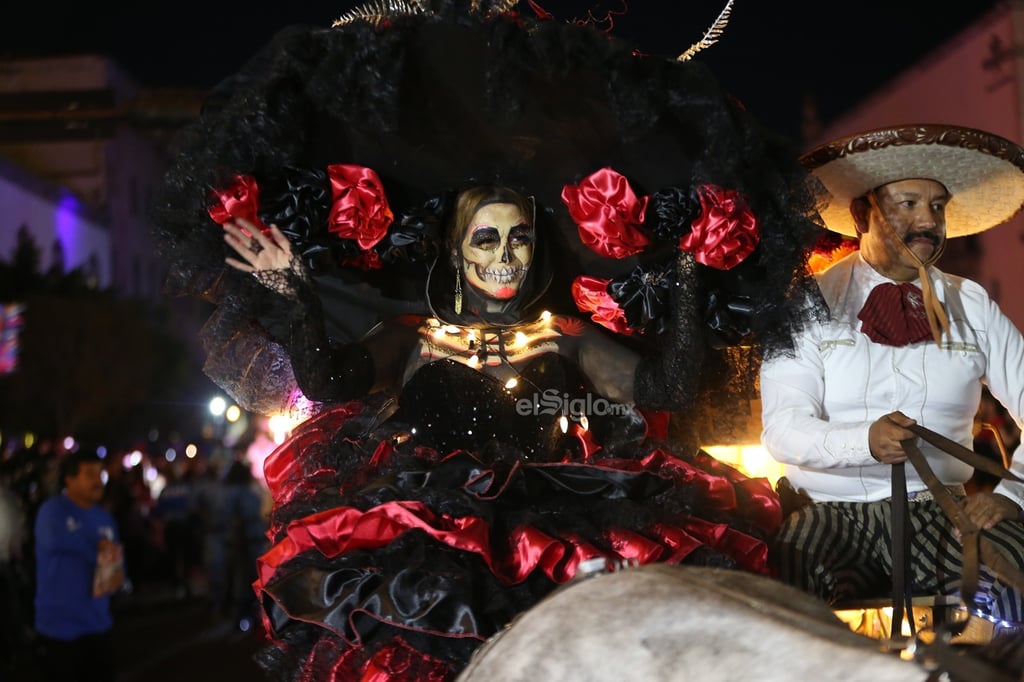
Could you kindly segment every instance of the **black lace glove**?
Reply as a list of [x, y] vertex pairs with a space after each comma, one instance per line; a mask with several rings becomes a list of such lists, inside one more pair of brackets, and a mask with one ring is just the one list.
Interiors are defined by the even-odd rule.
[[262, 286], [292, 301], [299, 301], [301, 289], [312, 287], [312, 279], [301, 257], [293, 254], [288, 268], [258, 270], [254, 270], [251, 274]]

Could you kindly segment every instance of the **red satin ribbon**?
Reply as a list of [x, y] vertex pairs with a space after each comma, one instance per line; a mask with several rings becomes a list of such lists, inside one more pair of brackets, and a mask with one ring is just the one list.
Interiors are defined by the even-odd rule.
[[574, 436], [581, 447], [583, 461], [590, 462], [597, 453], [603, 449], [601, 445], [597, 443], [592, 432], [587, 429], [583, 429], [581, 425], [571, 421], [571, 435]]
[[578, 228], [580, 237], [584, 244], [600, 255], [607, 257], [622, 258], [639, 253], [645, 249], [650, 242], [649, 237], [639, 228], [643, 224], [648, 201], [648, 197], [638, 198], [625, 177], [610, 168], [604, 168], [584, 178], [578, 185], [564, 185], [561, 197]]
[[562, 542], [533, 527], [526, 526], [517, 528], [508, 539], [507, 554], [499, 569], [501, 574], [507, 576], [510, 582], [515, 584], [523, 581], [538, 566], [552, 580], [559, 583], [564, 582], [572, 577], [559, 569], [568, 552], [566, 545]]
[[372, 654], [358, 643], [338, 644], [328, 638], [319, 639], [304, 661], [296, 679], [305, 682], [441, 682], [450, 680], [453, 672], [451, 664], [422, 652], [408, 644], [402, 637], [395, 636]]
[[649, 454], [643, 461], [643, 465], [652, 470], [669, 476], [678, 483], [696, 486], [701, 493], [702, 498], [714, 508], [727, 511], [735, 510], [737, 503], [735, 491], [730, 481], [720, 476], [710, 474], [683, 460], [675, 457], [662, 450], [658, 449]]
[[481, 519], [472, 517], [455, 518], [445, 515], [439, 517], [420, 502], [402, 501], [386, 503], [365, 511], [350, 507], [338, 507], [314, 514], [290, 523], [286, 530], [286, 536], [257, 560], [258, 578], [261, 585], [266, 585], [280, 565], [304, 551], [314, 549], [329, 558], [353, 550], [376, 548], [387, 544], [409, 529], [420, 528], [436, 539], [458, 549], [479, 554], [489, 560], [491, 556], [487, 523]]
[[680, 563], [692, 552], [706, 543], [694, 537], [681, 528], [659, 524], [654, 529], [659, 535], [668, 549], [668, 553], [662, 560], [667, 563]]
[[341, 427], [347, 420], [361, 413], [364, 406], [358, 402], [351, 402], [326, 410], [298, 426], [288, 440], [272, 452], [264, 461], [264, 476], [270, 493], [276, 505], [294, 498], [295, 487], [305, 476], [299, 462], [303, 452], [313, 444], [328, 441]]
[[657, 440], [665, 440], [668, 436], [668, 429], [671, 413], [667, 411], [643, 410], [639, 410], [645, 421], [647, 426], [647, 435], [651, 438]]
[[634, 560], [641, 564], [647, 564], [659, 561], [666, 552], [664, 543], [653, 540], [630, 530], [615, 528], [608, 531], [604, 534], [605, 538], [611, 545], [615, 552], [623, 559]]
[[[440, 659], [428, 655], [412, 647], [400, 638], [395, 638], [378, 650], [367, 664], [358, 682], [443, 682], [451, 677], [452, 667]], [[337, 682], [348, 682], [351, 678], [339, 677]]]
[[765, 477], [735, 482], [739, 508], [744, 512], [744, 516], [768, 537], [775, 536], [782, 522], [781, 503], [777, 493], [773, 490], [769, 481]]
[[767, 573], [767, 544], [759, 539], [736, 530], [725, 524], [718, 524], [692, 517], [685, 524], [687, 531], [707, 545], [733, 557], [744, 568], [751, 571], [761, 573]]
[[381, 441], [376, 448], [374, 453], [371, 457], [369, 462], [371, 467], [379, 467], [389, 463], [394, 453], [394, 448], [389, 441]]
[[374, 170], [361, 166], [348, 164], [334, 164], [326, 167], [331, 186], [333, 199], [328, 221], [329, 230], [343, 238], [355, 240], [361, 250], [368, 251], [383, 238], [393, 220], [393, 214], [388, 204], [381, 181]]
[[735, 530], [725, 524], [715, 524], [695, 518], [688, 519], [682, 528], [659, 525], [652, 528], [646, 536], [630, 530], [615, 528], [606, 531], [604, 537], [614, 551], [604, 552], [582, 537], [570, 533], [558, 539], [532, 526], [520, 526], [508, 537], [499, 565], [489, 543], [489, 527], [482, 519], [471, 517], [454, 518], [434, 515], [424, 504], [411, 502], [389, 502], [366, 511], [342, 507], [312, 515], [289, 525], [285, 537], [258, 559], [257, 591], [267, 584], [281, 565], [303, 552], [313, 548], [328, 558], [359, 549], [370, 549], [386, 545], [408, 530], [418, 528], [451, 547], [475, 553], [482, 557], [494, 575], [507, 584], [518, 584], [539, 568], [552, 582], [563, 583], [574, 576], [580, 562], [597, 556], [612, 560], [633, 559], [643, 564], [659, 561], [679, 562], [702, 543], [735, 558], [746, 569], [761, 572], [766, 571], [767, 547], [761, 540]]
[[[239, 218], [244, 219], [254, 224], [264, 233], [269, 230], [258, 215], [258, 184], [253, 176], [239, 174], [234, 177], [232, 183], [226, 188], [220, 190], [216, 189], [211, 192], [211, 196], [215, 201], [208, 209], [209, 216], [220, 225]], [[251, 236], [248, 231], [242, 228], [246, 236]]]
[[370, 250], [361, 252], [358, 256], [345, 257], [341, 259], [341, 266], [358, 268], [367, 271], [381, 269], [383, 268], [383, 262], [376, 251]]
[[679, 241], [680, 248], [693, 254], [699, 263], [722, 270], [731, 269], [747, 258], [756, 248], [759, 242], [759, 230], [756, 219], [739, 192], [711, 185], [703, 185], [698, 188], [698, 194], [702, 208], [701, 214], [691, 222], [691, 231]]
[[628, 326], [624, 312], [607, 292], [607, 286], [610, 280], [585, 275], [581, 275], [574, 280], [571, 291], [577, 306], [582, 312], [589, 312], [593, 321], [615, 332], [626, 335], [633, 335], [633, 329]]

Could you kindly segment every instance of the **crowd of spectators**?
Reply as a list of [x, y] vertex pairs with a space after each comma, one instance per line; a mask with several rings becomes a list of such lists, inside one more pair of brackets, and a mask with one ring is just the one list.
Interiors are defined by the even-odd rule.
[[[123, 546], [127, 583], [112, 603], [116, 615], [118, 605], [137, 597], [203, 600], [214, 616], [232, 621], [243, 629], [253, 626], [254, 599], [250, 584], [255, 577], [255, 558], [266, 549], [266, 516], [269, 506], [265, 487], [253, 473], [243, 448], [237, 447], [218, 456], [177, 457], [169, 462], [165, 454], [151, 455], [140, 449], [103, 453], [105, 488], [102, 504], [115, 519]], [[33, 604], [35, 573], [33, 526], [40, 505], [51, 495], [59, 494], [58, 465], [67, 451], [62, 444], [44, 438], [26, 445], [24, 436], [0, 444], [0, 614], [0, 679], [4, 679], [3, 666], [15, 666], [21, 657], [34, 655]]]

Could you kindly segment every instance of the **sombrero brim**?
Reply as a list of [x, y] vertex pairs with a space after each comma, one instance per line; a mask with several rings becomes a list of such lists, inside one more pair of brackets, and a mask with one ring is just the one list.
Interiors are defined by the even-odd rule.
[[1009, 140], [985, 131], [949, 125], [907, 125], [862, 132], [821, 145], [802, 156], [801, 161], [828, 193], [827, 205], [818, 209], [827, 229], [849, 236], [858, 235], [849, 209], [851, 201], [880, 186], [900, 180], [915, 178], [933, 179], [943, 184], [952, 195], [946, 211], [948, 238], [978, 233], [1008, 221], [1024, 207], [1024, 149]]

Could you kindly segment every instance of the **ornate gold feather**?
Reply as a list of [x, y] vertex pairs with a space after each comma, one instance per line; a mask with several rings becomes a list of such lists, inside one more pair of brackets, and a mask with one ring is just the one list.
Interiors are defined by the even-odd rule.
[[[494, 0], [486, 11], [486, 16], [489, 18], [508, 13], [518, 4], [519, 0]], [[471, 13], [477, 13], [481, 10], [481, 5], [488, 4], [480, 0], [474, 0], [471, 3]]]
[[341, 16], [332, 23], [332, 28], [338, 27], [361, 21], [378, 26], [387, 19], [397, 16], [419, 14], [426, 14], [430, 12], [427, 0], [374, 0], [347, 12]]
[[716, 43], [723, 32], [728, 22], [734, 0], [727, 0], [726, 5], [710, 28], [705, 33], [701, 40], [693, 44], [683, 53], [676, 58], [681, 62], [690, 60], [695, 54], [707, 48]]

